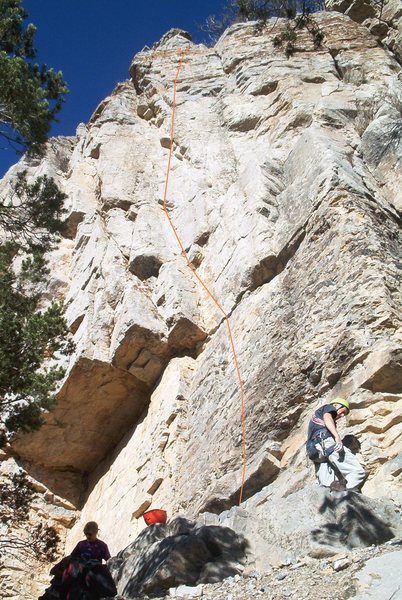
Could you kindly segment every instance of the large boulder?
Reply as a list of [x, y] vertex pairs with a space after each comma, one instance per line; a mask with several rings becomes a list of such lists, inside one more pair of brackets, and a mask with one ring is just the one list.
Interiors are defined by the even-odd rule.
[[154, 524], [140, 533], [136, 540], [109, 562], [111, 572], [116, 582], [119, 593], [126, 599], [135, 598], [140, 594], [158, 593], [181, 584], [194, 585], [201, 583], [212, 583], [237, 574], [242, 570], [245, 560], [246, 543], [243, 537], [226, 527], [218, 526], [199, 526], [179, 516], [166, 524]]
[[202, 518], [208, 522], [231, 528], [240, 535], [244, 535], [249, 544], [249, 558], [259, 570], [265, 571], [273, 565], [300, 560], [307, 556], [315, 558], [327, 557], [356, 548], [381, 544], [402, 533], [402, 527], [399, 508], [389, 499], [372, 499], [364, 495], [353, 492], [333, 492], [328, 489], [312, 484], [286, 496], [272, 493], [268, 487], [239, 507], [234, 507], [218, 516], [209, 514]]
[[235, 507], [218, 515], [210, 513], [200, 515], [196, 524], [180, 516], [165, 524], [157, 524], [143, 530], [132, 544], [120, 552], [109, 564], [120, 594], [127, 600], [143, 594], [163, 594], [167, 589], [182, 585], [193, 586], [216, 582], [243, 572], [247, 565], [247, 571], [269, 572], [273, 567], [303, 561], [308, 557], [320, 559], [359, 548], [382, 544], [402, 533], [400, 513], [395, 504], [386, 499], [373, 500], [364, 495], [352, 492], [334, 492], [316, 485], [309, 485], [288, 496], [274, 494], [266, 488], [239, 507]]

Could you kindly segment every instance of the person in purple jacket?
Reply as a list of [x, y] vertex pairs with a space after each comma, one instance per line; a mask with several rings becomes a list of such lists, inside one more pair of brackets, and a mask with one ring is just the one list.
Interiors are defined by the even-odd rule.
[[68, 566], [63, 572], [60, 592], [59, 597], [63, 600], [68, 600], [82, 598], [98, 599], [105, 597], [113, 597], [118, 593], [112, 577], [107, 567], [102, 561], [107, 561], [111, 556], [108, 547], [105, 542], [98, 539], [97, 536], [99, 529], [96, 522], [87, 522], [84, 528], [84, 532], [86, 539], [79, 542], [70, 554]]
[[84, 532], [86, 539], [79, 542], [75, 547], [71, 553], [71, 558], [78, 558], [85, 561], [90, 560], [97, 560], [101, 562], [103, 560], [107, 561], [111, 556], [107, 544], [96, 537], [99, 530], [97, 523], [93, 521], [89, 521], [84, 528]]

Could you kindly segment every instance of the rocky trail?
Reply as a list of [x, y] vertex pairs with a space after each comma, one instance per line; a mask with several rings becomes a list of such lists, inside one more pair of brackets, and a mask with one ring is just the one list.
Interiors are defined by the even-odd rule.
[[[383, 545], [354, 550], [323, 559], [315, 559], [308, 557], [300, 561], [284, 563], [272, 568], [267, 574], [254, 570], [230, 577], [218, 583], [193, 586], [182, 585], [169, 590], [167, 597], [188, 599], [199, 598], [206, 600], [250, 600], [258, 598], [273, 600], [285, 600], [289, 598], [296, 600], [398, 600], [402, 598], [402, 577], [399, 570], [402, 563], [402, 539], [389, 541]], [[161, 597], [157, 595], [141, 595], [142, 599]], [[124, 600], [124, 596], [119, 596], [117, 600]], [[391, 582], [389, 579], [391, 572], [393, 577]]]
[[219, 583], [200, 586], [193, 591], [185, 586], [170, 590], [170, 596], [180, 598], [202, 597], [206, 600], [249, 600], [257, 598], [273, 600], [283, 600], [289, 598], [296, 600], [347, 600], [352, 598], [362, 600], [399, 600], [402, 596], [402, 577], [389, 583], [389, 565], [395, 573], [402, 561], [402, 540], [394, 540], [381, 546], [355, 550], [319, 560], [308, 558], [299, 562], [280, 565], [272, 568], [271, 572], [264, 574], [252, 570], [248, 575], [237, 575]]

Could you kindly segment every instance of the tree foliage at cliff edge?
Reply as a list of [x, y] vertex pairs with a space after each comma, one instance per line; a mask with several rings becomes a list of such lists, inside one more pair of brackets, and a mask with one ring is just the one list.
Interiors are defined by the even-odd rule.
[[[44, 253], [53, 247], [63, 230], [63, 204], [66, 196], [61, 193], [53, 179], [45, 176], [31, 181], [23, 170], [16, 177], [11, 187], [0, 198], [0, 447], [5, 444], [15, 431], [37, 429], [43, 422], [43, 411], [51, 406], [55, 389], [64, 372], [53, 358], [72, 351], [71, 343], [67, 339], [67, 328], [63, 313], [63, 305], [54, 301], [43, 308], [43, 293], [46, 288], [48, 273]], [[27, 15], [20, 0], [0, 0], [0, 137], [33, 156], [40, 153], [56, 115], [61, 108], [67, 89], [61, 73], [33, 61], [37, 52], [33, 44], [36, 27], [26, 23]]]
[[15, 146], [23, 149], [37, 149], [39, 145], [45, 142], [48, 136], [52, 122], [61, 108], [67, 89], [61, 72], [57, 72], [45, 65], [41, 65], [34, 61], [37, 52], [33, 44], [34, 36], [36, 29], [32, 23], [25, 25], [25, 21], [28, 15], [21, 4], [21, 0], [0, 0], [0, 121], [2, 125], [0, 132], [1, 136]]

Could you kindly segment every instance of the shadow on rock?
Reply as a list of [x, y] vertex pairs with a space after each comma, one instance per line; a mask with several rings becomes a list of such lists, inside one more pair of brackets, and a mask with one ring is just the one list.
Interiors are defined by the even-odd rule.
[[356, 493], [347, 492], [334, 496], [327, 495], [319, 509], [319, 513], [327, 516], [328, 522], [312, 531], [312, 539], [320, 544], [335, 545], [341, 544], [349, 548], [381, 544], [393, 538], [394, 534], [390, 526], [385, 514], [380, 516], [379, 511], [369, 507], [367, 498]]
[[193, 586], [202, 583], [213, 583], [241, 572], [246, 559], [247, 544], [243, 537], [226, 527], [214, 526], [206, 526], [196, 527], [194, 523], [179, 517], [166, 524], [155, 524], [142, 531], [134, 542], [122, 551], [108, 563], [120, 594], [127, 598], [135, 598], [141, 594], [154, 594], [182, 584]]
[[361, 444], [357, 437], [351, 434], [346, 434], [342, 440], [343, 445], [351, 450], [352, 453], [355, 454], [359, 453], [361, 449]]

